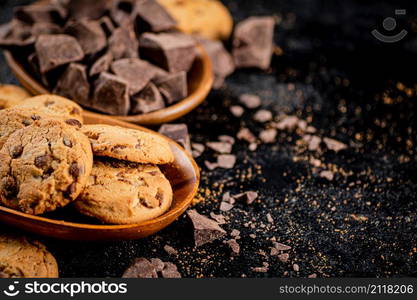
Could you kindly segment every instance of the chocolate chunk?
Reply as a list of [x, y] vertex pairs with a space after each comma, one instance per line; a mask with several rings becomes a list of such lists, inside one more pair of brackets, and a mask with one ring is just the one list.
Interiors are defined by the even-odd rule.
[[247, 128], [242, 128], [237, 134], [237, 138], [240, 140], [244, 140], [248, 142], [249, 143], [254, 143], [256, 142], [256, 138], [251, 131]]
[[259, 107], [261, 104], [261, 100], [259, 96], [252, 94], [243, 94], [239, 96], [239, 101], [247, 107], [247, 108], [252, 109]]
[[120, 78], [107, 72], [100, 73], [99, 80], [96, 81], [92, 106], [96, 110], [113, 115], [127, 115], [129, 111], [130, 105], [130, 101], [128, 93], [129, 87], [127, 82]]
[[243, 115], [244, 111], [243, 107], [242, 107], [238, 105], [235, 105], [230, 107], [230, 112], [231, 112], [233, 116], [237, 117], [241, 117]]
[[256, 67], [262, 69], [267, 69], [270, 65], [273, 49], [273, 38], [275, 22], [273, 17], [251, 17], [236, 25], [233, 40], [233, 48], [232, 53], [236, 67], [240, 68], [249, 67]]
[[16, 145], [12, 147], [10, 151], [10, 154], [13, 159], [20, 157], [23, 151], [23, 147], [20, 145]]
[[168, 12], [157, 1], [151, 0], [140, 0], [142, 1], [137, 1], [135, 9], [137, 26], [139, 31], [143, 32], [148, 31], [157, 32], [166, 31], [172, 29], [176, 26], [176, 22]]
[[132, 22], [133, 20], [133, 12], [135, 5], [136, 0], [114, 0], [110, 11], [111, 18], [112, 18], [114, 22], [121, 26], [127, 22]]
[[233, 59], [229, 53], [224, 47], [222, 42], [217, 40], [211, 40], [200, 38], [198, 40], [204, 48], [211, 60], [212, 64], [212, 69], [215, 77], [214, 81], [213, 86], [216, 89], [220, 88], [223, 84], [226, 77], [233, 73], [235, 69]]
[[82, 126], [81, 122], [76, 119], [69, 119], [65, 120], [65, 123], [71, 126], [72, 126], [76, 127], [81, 128]]
[[20, 20], [28, 24], [32, 25], [36, 23], [55, 23], [62, 24], [65, 20], [67, 16], [67, 11], [63, 6], [56, 4], [49, 4], [45, 5], [29, 5], [17, 7], [14, 12], [15, 17]]
[[273, 116], [271, 112], [271, 111], [260, 109], [262, 110], [257, 111], [253, 117], [254, 120], [261, 123], [264, 123], [272, 120]]
[[226, 233], [218, 224], [218, 223], [204, 216], [199, 214], [196, 210], [188, 210], [187, 214], [193, 224], [195, 245], [197, 248], [207, 243], [211, 242], [224, 236]]
[[8, 48], [19, 47], [23, 47], [33, 45], [36, 41], [36, 37], [32, 33], [32, 28], [26, 24], [18, 20], [14, 19], [10, 22], [0, 26], [0, 47]]
[[147, 113], [161, 109], [165, 108], [165, 104], [163, 98], [158, 89], [151, 81], [141, 92], [136, 95], [132, 96], [131, 107], [131, 114], [142, 114]]
[[227, 154], [231, 153], [232, 149], [232, 144], [225, 142], [207, 142], [206, 145], [209, 148], [219, 153], [226, 154]]
[[75, 37], [78, 41], [80, 45], [83, 50], [85, 55], [91, 55], [95, 54], [103, 49], [107, 45], [107, 41], [106, 36], [103, 30], [98, 21], [82, 20], [81, 21], [71, 22], [66, 26], [65, 31], [68, 34]]
[[165, 245], [164, 248], [165, 252], [170, 255], [178, 255], [178, 251], [171, 246], [167, 245]]
[[151, 258], [150, 261], [151, 263], [154, 267], [156, 271], [157, 272], [159, 273], [160, 272], [164, 269], [165, 265], [163, 261], [161, 259], [157, 258]]
[[47, 23], [41, 22], [43, 23], [35, 23], [32, 27], [31, 32], [33, 36], [37, 37], [42, 34], [58, 34], [62, 33], [62, 29], [58, 25], [51, 23]]
[[86, 70], [86, 66], [76, 63], [71, 63], [66, 70], [59, 80], [53, 92], [62, 96], [73, 100], [82, 105], [87, 106], [91, 106], [90, 93], [90, 85], [88, 81]]
[[19, 187], [18, 186], [15, 178], [10, 176], [8, 176], [6, 177], [1, 179], [3, 190], [0, 190], [0, 195], [4, 194], [5, 197], [9, 199], [16, 197], [19, 191]]
[[108, 42], [109, 46], [109, 51], [113, 54], [114, 59], [129, 58], [139, 58], [138, 48], [139, 50], [139, 44], [134, 31], [132, 24], [125, 24], [125, 25], [114, 30]]
[[233, 197], [234, 199], [239, 200], [245, 200], [247, 204], [252, 204], [258, 197], [258, 193], [253, 191], [249, 191], [247, 192], [241, 193], [234, 196]]
[[113, 55], [109, 52], [107, 53], [106, 53], [97, 59], [91, 67], [89, 74], [91, 78], [92, 77], [101, 73], [104, 72], [108, 71], [113, 60]]
[[240, 251], [240, 246], [235, 239], [232, 239], [225, 242], [229, 247], [232, 255], [234, 256], [239, 255]]
[[291, 246], [286, 245], [278, 242], [273, 242], [273, 247], [279, 251], [287, 251], [291, 249], [292, 249]]
[[75, 62], [83, 59], [84, 55], [82, 48], [74, 37], [67, 35], [60, 34], [56, 35], [40, 35], [36, 42], [35, 47], [39, 63], [41, 73], [45, 73], [58, 67], [64, 65], [68, 63]]
[[122, 278], [158, 278], [155, 268], [152, 263], [148, 260], [144, 258], [138, 258], [136, 259], [135, 259], [132, 265], [126, 270], [122, 276]]
[[274, 128], [269, 128], [271, 129], [262, 130], [259, 135], [259, 139], [264, 143], [274, 143], [276, 139], [277, 134], [277, 130]]
[[181, 274], [178, 272], [177, 267], [177, 266], [172, 263], [168, 262], [165, 262], [164, 264], [164, 268], [161, 272], [161, 277], [164, 278], [181, 278]]
[[168, 104], [172, 104], [181, 100], [188, 96], [187, 75], [184, 71], [176, 73], [167, 75], [167, 76], [159, 78], [158, 80], [155, 80], [155, 83], [165, 100]]
[[161, 134], [166, 136], [177, 142], [183, 146], [190, 154], [191, 152], [191, 145], [190, 138], [187, 125], [185, 124], [165, 124], [160, 127], [160, 128], [158, 132]]
[[128, 82], [129, 85], [130, 95], [133, 95], [141, 91], [150, 81], [155, 75], [155, 68], [149, 63], [145, 61], [141, 60], [137, 58], [127, 58], [114, 61], [111, 65], [111, 71], [118, 76]]
[[234, 155], [228, 154], [218, 155], [217, 163], [218, 167], [228, 169], [233, 168], [236, 162], [236, 156]]
[[42, 169], [46, 169], [46, 167], [50, 166], [51, 162], [52, 164], [52, 159], [51, 155], [47, 155], [49, 154], [45, 155], [44, 155], [36, 157], [34, 163], [36, 167]]
[[319, 175], [322, 178], [324, 178], [330, 181], [332, 181], [334, 178], [334, 173], [330, 171], [326, 170], [324, 170], [320, 172]]
[[141, 35], [139, 43], [140, 45], [140, 51], [143, 56], [157, 65], [166, 70], [173, 73], [183, 71], [188, 71], [191, 67], [196, 56], [196, 42], [191, 36], [181, 33], [174, 32], [176, 33], [162, 33], [158, 34], [150, 33], [145, 33]]
[[81, 20], [82, 19], [97, 19], [101, 18], [104, 14], [110, 10], [112, 1], [106, 0], [93, 0], [95, 1], [87, 0], [70, 0], [68, 6], [69, 12], [73, 19]]
[[219, 209], [224, 212], [230, 211], [234, 206], [233, 204], [223, 201], [220, 204], [220, 205]]

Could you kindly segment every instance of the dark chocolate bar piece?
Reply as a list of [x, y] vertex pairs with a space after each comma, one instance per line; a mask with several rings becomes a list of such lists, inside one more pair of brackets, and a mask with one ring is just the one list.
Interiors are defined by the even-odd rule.
[[140, 51], [143, 57], [151, 61], [158, 66], [172, 73], [183, 71], [189, 71], [196, 56], [196, 41], [190, 36], [185, 34], [174, 32], [176, 33], [162, 33], [158, 34], [150, 33], [145, 33], [141, 35], [139, 43], [140, 45]]
[[181, 145], [190, 153], [192, 152], [190, 138], [188, 128], [186, 124], [165, 124], [160, 127], [160, 128], [158, 132], [163, 135], [167, 136]]
[[219, 226], [217, 222], [207, 217], [200, 214], [195, 210], [187, 210], [187, 214], [191, 221], [193, 226], [195, 246], [199, 247], [207, 243], [209, 243], [226, 235], [226, 232]]
[[136, 95], [132, 96], [131, 107], [131, 114], [143, 114], [151, 112], [165, 108], [165, 104], [163, 98], [158, 89], [152, 82], [149, 82], [147, 86], [145, 86], [141, 92]]
[[129, 88], [128, 83], [121, 78], [106, 72], [100, 74], [98, 81], [96, 81], [92, 106], [95, 109], [101, 112], [107, 113], [111, 115], [127, 115], [129, 111], [130, 105], [130, 100], [128, 92]]
[[147, 62], [136, 58], [126, 58], [115, 61], [111, 64], [111, 68], [112, 72], [129, 83], [130, 95], [136, 94], [142, 90], [150, 81], [154, 77], [156, 72], [154, 66]]
[[115, 59], [128, 58], [139, 58], [139, 44], [134, 31], [132, 24], [125, 24], [124, 26], [119, 28], [115, 29], [109, 40], [109, 49]]
[[75, 63], [71, 63], [66, 70], [59, 80], [53, 92], [64, 97], [71, 99], [84, 106], [91, 106], [90, 99], [90, 85], [88, 81], [87, 74], [87, 67], [81, 64]]
[[75, 22], [71, 22], [66, 26], [65, 31], [68, 34], [75, 37], [77, 39], [83, 50], [85, 55], [92, 55], [97, 53], [107, 46], [107, 41], [106, 36], [101, 26], [99, 21], [82, 20]]
[[40, 70], [41, 73], [45, 73], [58, 67], [72, 62], [76, 62], [82, 60], [84, 56], [84, 52], [78, 42], [74, 37], [67, 35], [61, 34], [56, 35], [40, 35], [35, 43], [35, 47], [39, 62]]
[[273, 38], [275, 22], [273, 17], [251, 17], [237, 24], [234, 34], [233, 43], [233, 49], [232, 53], [236, 67], [240, 68], [255, 67], [262, 69], [267, 69], [270, 65], [273, 49]]
[[113, 55], [109, 52], [103, 55], [96, 60], [91, 67], [89, 74], [92, 77], [106, 71], [108, 71], [113, 60]]
[[212, 64], [212, 68], [215, 78], [213, 85], [214, 88], [220, 88], [223, 84], [225, 78], [234, 72], [235, 68], [233, 58], [225, 48], [221, 41], [204, 39], [199, 37], [198, 40], [201, 44], [207, 53], [211, 60]]
[[63, 24], [67, 16], [67, 10], [61, 5], [57, 4], [53, 4], [41, 5], [33, 4], [31, 5], [21, 6], [16, 8], [14, 12], [15, 17], [20, 20], [28, 24], [32, 25], [35, 23], [52, 23]]
[[177, 73], [169, 74], [167, 76], [159, 78], [159, 79], [154, 81], [163, 96], [167, 104], [172, 104], [181, 100], [188, 96], [188, 92], [187, 81], [187, 77], [186, 73], [182, 71]]
[[172, 29], [176, 26], [176, 22], [168, 12], [157, 1], [153, 0], [141, 0], [136, 2], [135, 10], [137, 26], [138, 30], [141, 32], [149, 31], [156, 32], [166, 31]]

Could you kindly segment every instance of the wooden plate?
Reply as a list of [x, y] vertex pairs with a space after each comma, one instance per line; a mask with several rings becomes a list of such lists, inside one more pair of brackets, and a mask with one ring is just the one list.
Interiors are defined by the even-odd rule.
[[[163, 167], [164, 173], [169, 180], [173, 188], [174, 196], [173, 203], [169, 211], [157, 218], [137, 224], [121, 225], [101, 225], [78, 223], [53, 218], [54, 213], [48, 214], [48, 217], [30, 215], [0, 206], [0, 221], [14, 227], [37, 234], [52, 237], [57, 239], [98, 241], [136, 239], [146, 237], [155, 233], [166, 227], [176, 220], [189, 206], [197, 191], [200, 178], [199, 169], [195, 162], [192, 158], [183, 148], [173, 141], [167, 138], [175, 157], [174, 163]], [[139, 126], [109, 118], [103, 118], [91, 116], [85, 116], [85, 124], [107, 124], [142, 130], [156, 134], [155, 132]]]
[[[198, 55], [191, 69], [188, 74], [188, 85], [189, 95], [185, 98], [173, 105], [168, 106], [165, 108], [157, 111], [139, 115], [119, 116], [111, 116], [86, 110], [84, 112], [86, 116], [96, 117], [105, 116], [128, 122], [144, 125], [155, 125], [170, 122], [185, 115], [194, 109], [203, 102], [212, 88], [213, 80], [213, 76], [211, 68], [211, 62], [207, 54], [201, 46], [197, 44]], [[10, 51], [4, 51], [6, 61], [9, 66], [19, 81], [28, 91], [34, 95], [47, 94], [51, 93], [47, 89], [32, 76], [12, 54]]]

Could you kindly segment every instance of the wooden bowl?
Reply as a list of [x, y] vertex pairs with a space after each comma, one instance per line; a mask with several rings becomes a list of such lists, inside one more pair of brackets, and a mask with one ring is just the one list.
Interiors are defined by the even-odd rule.
[[[143, 238], [153, 234], [168, 226], [178, 218], [190, 205], [198, 189], [200, 177], [199, 169], [192, 157], [180, 146], [175, 142], [167, 138], [175, 157], [175, 161], [171, 164], [164, 166], [163, 171], [173, 187], [173, 192], [174, 196], [173, 203], [169, 211], [162, 215], [154, 219], [136, 224], [122, 225], [99, 225], [70, 222], [51, 218], [55, 213], [49, 213], [47, 217], [30, 215], [11, 209], [0, 206], [0, 222], [37, 234], [51, 237], [59, 239], [74, 240], [99, 241], [137, 239]], [[107, 124], [142, 130], [156, 134], [159, 134], [145, 128], [135, 125], [108, 118], [96, 117], [93, 115], [84, 117], [86, 124]]]
[[[189, 95], [185, 98], [175, 104], [160, 110], [144, 114], [124, 116], [112, 116], [85, 110], [84, 113], [86, 117], [97, 117], [106, 116], [123, 121], [144, 125], [155, 125], [170, 122], [185, 115], [194, 109], [203, 102], [212, 88], [213, 80], [213, 76], [211, 66], [211, 61], [201, 45], [197, 45], [198, 55], [191, 69], [188, 74], [188, 87]], [[19, 61], [14, 57], [10, 51], [4, 51], [6, 61], [9, 66], [19, 81], [28, 91], [34, 95], [49, 94], [50, 92], [30, 74], [25, 69]]]

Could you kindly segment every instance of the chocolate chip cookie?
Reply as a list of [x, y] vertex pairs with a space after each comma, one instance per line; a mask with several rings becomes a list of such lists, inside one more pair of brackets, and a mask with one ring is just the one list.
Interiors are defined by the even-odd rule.
[[42, 95], [34, 97], [25, 100], [16, 107], [27, 109], [32, 109], [36, 110], [40, 113], [43, 113], [48, 115], [59, 116], [66, 120], [72, 120], [70, 122], [75, 123], [78, 121], [80, 127], [83, 124], [82, 109], [79, 105], [72, 101], [63, 97], [58, 96], [54, 95]]
[[157, 166], [139, 164], [124, 161], [110, 160], [95, 160], [92, 172], [86, 187], [74, 204], [77, 210], [83, 214], [94, 217], [106, 223], [119, 224], [128, 224], [137, 223], [157, 217], [167, 211], [171, 205], [173, 194], [171, 186], [169, 182]]
[[8, 108], [18, 104], [22, 102], [25, 99], [30, 97], [30, 95], [27, 91], [22, 88], [18, 86], [4, 84], [6, 85], [0, 85], [0, 109]]
[[74, 127], [57, 120], [40, 120], [29, 126], [18, 130], [10, 135], [0, 152], [0, 200], [5, 206], [31, 214], [40, 214], [63, 206], [76, 199], [83, 189], [91, 171], [93, 158], [90, 144], [86, 136]]
[[140, 163], [157, 164], [164, 164], [173, 162], [174, 158], [173, 154], [167, 141], [162, 137], [142, 131], [114, 126], [106, 125], [84, 125], [81, 130], [90, 140], [94, 155], [108, 157]]
[[55, 259], [46, 249], [44, 245], [37, 241], [31, 240], [24, 237], [20, 237], [9, 234], [0, 234], [0, 278], [58, 278], [58, 266]]

